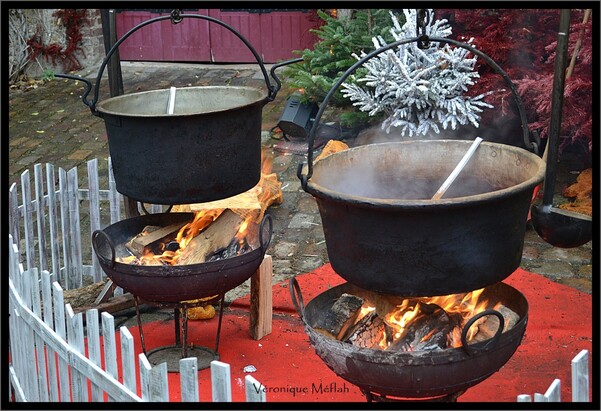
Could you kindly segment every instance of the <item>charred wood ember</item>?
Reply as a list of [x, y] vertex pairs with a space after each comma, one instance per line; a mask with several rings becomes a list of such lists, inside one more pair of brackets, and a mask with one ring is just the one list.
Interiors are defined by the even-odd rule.
[[228, 246], [220, 249], [206, 259], [206, 262], [209, 262], [221, 260], [237, 256], [246, 253], [252, 249], [246, 240], [238, 241], [237, 239], [233, 239]]
[[360, 297], [344, 293], [336, 301], [319, 319], [316, 323], [314, 327], [318, 332], [336, 339], [341, 339], [349, 328], [354, 324], [360, 313], [361, 308], [364, 302]]
[[456, 314], [449, 314], [438, 305], [418, 302], [420, 315], [408, 324], [403, 329], [400, 336], [394, 340], [387, 349], [391, 351], [419, 351], [440, 349], [444, 349], [448, 347], [449, 336], [455, 327], [461, 323], [461, 316]]
[[376, 348], [381, 340], [385, 331], [385, 324], [375, 311], [371, 311], [359, 320], [348, 332], [348, 337], [343, 338], [343, 342], [347, 342], [359, 347], [366, 348]]

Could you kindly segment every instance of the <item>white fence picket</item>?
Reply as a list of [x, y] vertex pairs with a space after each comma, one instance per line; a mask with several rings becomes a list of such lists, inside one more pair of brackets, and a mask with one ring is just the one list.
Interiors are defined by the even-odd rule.
[[67, 174], [65, 170], [59, 167], [59, 200], [61, 205], [60, 209], [63, 255], [64, 269], [59, 278], [62, 278], [62, 283], [66, 289], [74, 288], [71, 280], [73, 268], [72, 267], [72, 260], [70, 256], [71, 243], [73, 240], [72, 236], [70, 235], [71, 231], [68, 206], [69, 202], [67, 178]]
[[[43, 313], [43, 317], [44, 323], [50, 328], [54, 330], [52, 312], [52, 294], [50, 274], [47, 270], [42, 272], [42, 291]], [[48, 365], [49, 400], [53, 402], [58, 402], [59, 398], [58, 389], [58, 379], [56, 361], [57, 357], [55, 352], [51, 347], [47, 346], [46, 349], [47, 353]]]
[[583, 350], [571, 360], [572, 382], [572, 402], [589, 402], [589, 371], [588, 350]]
[[198, 376], [197, 357], [183, 358], [179, 361], [180, 369], [180, 376], [181, 398], [183, 402], [199, 402]]
[[[89, 198], [90, 232], [91, 235], [96, 230], [100, 229], [100, 203], [99, 194], [98, 167], [97, 159], [94, 159], [87, 162], [88, 176]], [[92, 258], [93, 274], [94, 282], [98, 282], [102, 280], [102, 271], [98, 260], [92, 248], [91, 252]]]
[[112, 166], [111, 158], [109, 156], [108, 160], [108, 164], [109, 176], [108, 180], [109, 188], [110, 214], [110, 219], [111, 225], [121, 220], [121, 210], [120, 206], [121, 198], [116, 189], [116, 184], [113, 171]]
[[[33, 367], [28, 366], [25, 374], [27, 379], [27, 383], [24, 387], [30, 401], [39, 401], [39, 393], [37, 381], [36, 372]], [[30, 361], [35, 359], [35, 351], [34, 336], [31, 328], [25, 326], [25, 331], [23, 335], [23, 339], [21, 343], [23, 346], [23, 359], [29, 359]], [[23, 303], [27, 309], [31, 310], [32, 304], [31, 298], [32, 296], [32, 288], [30, 271], [21, 273], [23, 288]]]
[[20, 239], [20, 217], [18, 199], [17, 186], [15, 182], [10, 186], [9, 193], [9, 233], [12, 237], [14, 244], [19, 245]]
[[39, 263], [37, 267], [41, 270], [45, 270], [48, 268], [47, 257], [47, 244], [46, 237], [47, 233], [46, 228], [45, 205], [44, 192], [44, 182], [42, 165], [37, 163], [34, 167], [35, 204], [35, 208], [37, 227], [38, 253], [39, 257]]
[[[102, 331], [104, 346], [105, 369], [109, 375], [116, 379], [118, 378], [117, 358], [116, 351], [116, 344], [114, 330], [114, 317], [106, 312], [101, 313]], [[109, 396], [109, 400], [115, 400], [115, 398]]]
[[138, 355], [139, 362], [140, 374], [140, 382], [142, 398], [143, 401], [150, 401], [150, 372], [152, 368], [147, 358], [143, 352]]
[[[88, 353], [88, 357], [93, 363], [99, 367], [101, 367], [100, 335], [99, 330], [99, 317], [97, 309], [90, 309], [86, 311], [86, 325], [87, 333]], [[103, 401], [103, 393], [99, 386], [93, 381], [91, 381], [92, 385], [92, 402], [99, 402]]]
[[133, 392], [136, 392], [135, 360], [133, 337], [125, 326], [120, 327], [121, 347], [122, 368], [123, 378], [123, 382], [126, 387]]
[[169, 402], [168, 378], [167, 373], [168, 373], [166, 361], [156, 366], [151, 369], [150, 374], [150, 402]]
[[78, 175], [77, 168], [75, 166], [67, 172], [69, 211], [69, 216], [71, 231], [70, 233], [73, 237], [73, 239], [69, 253], [72, 263], [71, 282], [74, 288], [81, 288], [83, 285], [82, 260], [81, 232], [80, 225], [79, 201], [78, 188]]
[[[53, 297], [54, 319], [55, 330], [59, 338], [65, 341], [67, 340], [66, 335], [65, 312], [63, 291], [59, 283], [55, 281], [52, 285], [53, 291]], [[70, 392], [70, 388], [67, 359], [59, 355], [58, 363], [59, 373], [60, 402], [71, 402]]]
[[54, 280], [61, 282], [60, 263], [60, 249], [58, 240], [58, 225], [57, 202], [56, 189], [55, 170], [52, 164], [47, 163], [46, 168], [47, 192], [48, 190], [47, 201], [47, 208], [49, 225], [51, 266], [51, 272], [54, 276]]
[[[39, 401], [46, 402], [49, 400], [49, 394], [47, 378], [47, 364], [44, 340], [38, 335], [34, 333], [34, 338], [36, 353], [37, 375], [39, 391]], [[32, 307], [34, 314], [41, 318], [41, 302], [40, 279], [37, 268], [33, 268], [30, 272], [30, 279], [32, 286]]]
[[561, 384], [559, 379], [555, 379], [544, 394], [547, 403], [548, 402], [560, 402], [561, 398], [560, 394]]
[[212, 402], [231, 402], [232, 400], [231, 382], [230, 369], [230, 365], [226, 363], [214, 360], [210, 364], [211, 371], [212, 391]]
[[23, 211], [24, 234], [26, 258], [26, 268], [31, 270], [35, 265], [35, 251], [34, 242], [33, 219], [33, 206], [31, 196], [31, 192], [29, 170], [25, 170], [21, 175]]
[[248, 374], [245, 378], [245, 386], [246, 402], [266, 402], [266, 390], [264, 386], [258, 381], [253, 377]]
[[[83, 325], [81, 313], [75, 315], [70, 304], [66, 304], [65, 308], [66, 314], [68, 344], [78, 353], [85, 354], [83, 336]], [[80, 372], [72, 366], [70, 370], [72, 387], [72, 396], [74, 402], [86, 402], [88, 395], [87, 386], [85, 378]]]

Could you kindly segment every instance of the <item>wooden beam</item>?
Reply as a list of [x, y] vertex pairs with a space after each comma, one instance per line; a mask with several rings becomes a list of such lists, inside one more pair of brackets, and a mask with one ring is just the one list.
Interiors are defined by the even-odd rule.
[[272, 295], [272, 278], [273, 274], [272, 265], [272, 257], [266, 254], [261, 264], [251, 278], [250, 303], [250, 325], [249, 329], [251, 337], [256, 340], [259, 340], [272, 332], [272, 316], [273, 312]]

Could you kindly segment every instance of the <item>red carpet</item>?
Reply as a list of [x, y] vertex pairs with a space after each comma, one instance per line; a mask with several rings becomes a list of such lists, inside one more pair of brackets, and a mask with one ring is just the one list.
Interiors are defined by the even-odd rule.
[[[483, 382], [469, 389], [459, 398], [459, 402], [515, 402], [518, 394], [544, 393], [555, 378], [561, 379], [561, 401], [571, 401], [571, 359], [583, 349], [589, 350], [590, 386], [599, 383], [592, 380], [592, 307], [591, 296], [566, 286], [554, 283], [541, 276], [519, 269], [504, 281], [524, 294], [529, 304], [529, 320], [524, 339], [514, 355], [499, 371]], [[273, 332], [258, 342], [250, 338], [248, 330], [248, 297], [237, 300], [224, 312], [219, 351], [220, 360], [231, 365], [233, 401], [244, 401], [244, 366], [254, 365], [257, 371], [250, 374], [267, 387], [267, 401], [322, 402], [365, 402], [365, 398], [356, 387], [336, 376], [315, 353], [291, 302], [287, 282], [273, 286], [273, 303], [274, 309]], [[297, 276], [306, 303], [330, 287], [344, 282], [327, 264], [310, 273]], [[174, 343], [174, 321], [163, 322], [159, 321], [143, 325], [147, 350]], [[217, 322], [217, 317], [207, 321], [189, 321], [189, 343], [214, 348]], [[211, 401], [210, 369], [199, 371], [201, 401]], [[179, 373], [169, 373], [169, 387], [174, 401], [179, 401]], [[130, 329], [136, 343], [136, 353], [141, 352], [137, 326]], [[327, 392], [334, 387], [340, 392]]]

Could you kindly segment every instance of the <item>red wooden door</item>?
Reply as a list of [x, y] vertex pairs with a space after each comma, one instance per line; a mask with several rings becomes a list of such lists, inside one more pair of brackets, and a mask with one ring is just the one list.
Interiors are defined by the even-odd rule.
[[318, 38], [308, 30], [315, 28], [319, 25], [311, 12], [308, 10], [304, 11], [273, 11], [261, 14], [261, 47], [264, 61], [272, 63], [297, 57], [300, 55], [292, 53], [295, 50], [303, 50], [306, 48], [312, 49]]
[[[256, 59], [245, 43], [229, 30], [214, 22], [196, 18], [189, 18], [176, 25], [171, 24], [170, 20], [152, 23], [136, 31], [119, 46], [121, 60], [150, 61], [214, 62], [257, 63]], [[265, 63], [273, 63], [299, 56], [292, 51], [312, 48], [317, 38], [308, 31], [322, 24], [319, 19], [314, 18], [314, 12], [310, 10], [260, 9], [183, 9], [182, 13], [207, 15], [219, 20], [235, 29], [248, 41]], [[169, 15], [170, 10], [158, 10], [117, 10], [117, 37], [121, 38], [125, 33], [139, 23], [161, 15]]]
[[[119, 46], [120, 60], [153, 61], [178, 61], [193, 62], [210, 61], [210, 47], [209, 24], [207, 20], [195, 18], [189, 18], [176, 25], [172, 24], [169, 19], [152, 23], [137, 30]], [[117, 13], [117, 37], [121, 38], [125, 33], [138, 24], [149, 19], [170, 14], [170, 9], [162, 12], [152, 11], [141, 11], [129, 10]], [[184, 13], [206, 15], [208, 10], [183, 10]]]
[[[232, 32], [217, 24], [211, 23], [210, 31], [212, 56], [214, 62], [257, 62], [249, 48]], [[260, 15], [249, 13], [245, 11], [232, 11], [217, 9], [209, 9], [209, 16], [218, 19], [232, 27], [242, 35], [252, 46], [261, 58], [262, 53], [261, 46]]]

